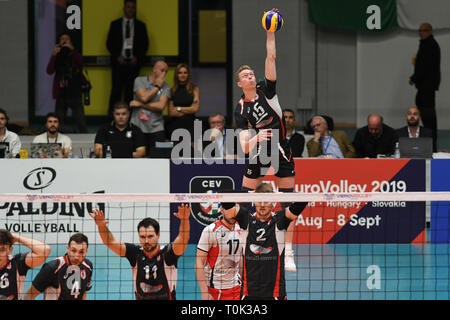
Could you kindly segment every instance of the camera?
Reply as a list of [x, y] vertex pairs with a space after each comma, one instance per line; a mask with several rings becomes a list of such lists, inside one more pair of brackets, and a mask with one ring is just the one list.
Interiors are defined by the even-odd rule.
[[84, 97], [84, 105], [90, 105], [90, 91], [92, 88], [92, 84], [91, 86], [90, 82], [86, 81], [86, 82], [82, 84], [81, 89], [82, 92]]

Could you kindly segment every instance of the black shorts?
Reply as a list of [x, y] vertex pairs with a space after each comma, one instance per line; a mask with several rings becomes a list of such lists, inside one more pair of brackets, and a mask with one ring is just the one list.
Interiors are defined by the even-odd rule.
[[[275, 176], [280, 178], [289, 177], [295, 176], [295, 167], [292, 154], [291, 152], [289, 159], [280, 153], [278, 167], [278, 171], [274, 173]], [[267, 171], [271, 166], [271, 164], [262, 164], [258, 159], [255, 163], [248, 163], [244, 176], [251, 179], [257, 179], [266, 175]]]

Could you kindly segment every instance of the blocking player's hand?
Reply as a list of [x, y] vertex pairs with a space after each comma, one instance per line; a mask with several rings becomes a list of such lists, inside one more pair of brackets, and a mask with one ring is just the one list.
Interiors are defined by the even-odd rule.
[[93, 218], [97, 226], [106, 226], [108, 223], [109, 222], [105, 219], [103, 211], [99, 209], [94, 209], [89, 215]]
[[191, 208], [188, 204], [183, 204], [180, 206], [178, 206], [178, 212], [174, 213], [174, 214], [178, 219], [182, 220], [189, 219]]

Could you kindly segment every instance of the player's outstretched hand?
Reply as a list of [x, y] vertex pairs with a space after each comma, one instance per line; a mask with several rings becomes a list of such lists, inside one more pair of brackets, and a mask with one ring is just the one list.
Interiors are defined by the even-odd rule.
[[174, 214], [177, 218], [181, 220], [188, 219], [189, 219], [191, 208], [188, 204], [183, 204], [180, 206], [178, 206], [178, 212], [174, 213]]
[[99, 209], [94, 209], [89, 215], [93, 218], [97, 226], [106, 226], [108, 223], [109, 222], [105, 219], [103, 211]]

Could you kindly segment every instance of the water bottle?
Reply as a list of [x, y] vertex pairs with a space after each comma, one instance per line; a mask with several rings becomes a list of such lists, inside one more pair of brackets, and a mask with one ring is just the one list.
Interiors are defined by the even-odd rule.
[[394, 158], [399, 159], [400, 157], [399, 142], [396, 142], [394, 154]]
[[107, 145], [106, 150], [105, 158], [110, 159], [112, 158], [112, 154], [111, 149], [109, 145]]
[[6, 145], [4, 158], [6, 159], [10, 159], [11, 158], [10, 149], [9, 151], [9, 147], [10, 146]]

